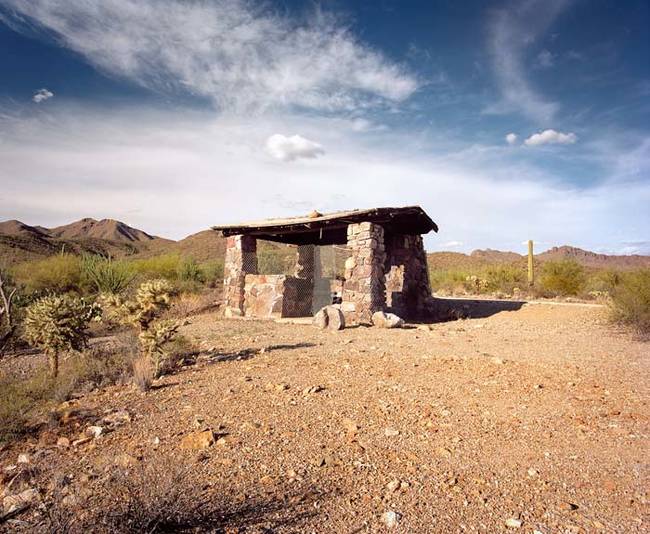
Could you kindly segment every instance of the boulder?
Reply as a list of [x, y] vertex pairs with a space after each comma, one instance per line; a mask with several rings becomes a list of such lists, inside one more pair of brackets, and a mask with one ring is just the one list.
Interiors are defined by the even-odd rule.
[[338, 307], [331, 305], [324, 307], [316, 313], [313, 320], [313, 324], [320, 329], [341, 330], [345, 328], [345, 319], [343, 313]]
[[401, 328], [404, 324], [404, 320], [395, 314], [378, 311], [372, 314], [372, 324], [380, 328]]

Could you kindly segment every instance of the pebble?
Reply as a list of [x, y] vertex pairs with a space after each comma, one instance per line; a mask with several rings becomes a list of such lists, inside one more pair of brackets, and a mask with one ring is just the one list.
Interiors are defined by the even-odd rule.
[[70, 441], [68, 438], [64, 437], [59, 437], [56, 443], [57, 447], [64, 448], [68, 448], [70, 445]]
[[400, 482], [398, 479], [394, 479], [386, 485], [386, 489], [391, 493], [397, 491], [400, 487]]
[[383, 523], [385, 524], [387, 528], [391, 529], [396, 527], [400, 519], [400, 515], [394, 511], [387, 511], [382, 514], [381, 518]]
[[30, 462], [30, 458], [29, 454], [25, 453], [22, 453], [18, 455], [17, 463], [20, 464], [29, 464]]
[[99, 426], [88, 426], [86, 430], [86, 435], [95, 439], [99, 438], [103, 433], [103, 427]]
[[400, 431], [395, 429], [390, 428], [386, 428], [384, 433], [386, 437], [395, 437], [399, 435], [400, 433]]
[[520, 528], [522, 525], [522, 521], [518, 519], [514, 518], [509, 518], [505, 521], [505, 525], [510, 528]]

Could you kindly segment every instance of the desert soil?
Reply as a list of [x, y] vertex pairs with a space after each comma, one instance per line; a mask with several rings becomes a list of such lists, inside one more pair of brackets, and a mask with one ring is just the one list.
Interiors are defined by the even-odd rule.
[[[15, 462], [20, 451], [71, 475], [72, 484], [92, 484], [82, 474], [100, 473], [126, 458], [145, 464], [168, 458], [188, 468], [181, 484], [207, 499], [224, 503], [224, 522], [248, 532], [384, 532], [391, 523], [393, 532], [647, 532], [650, 528], [648, 508], [649, 468], [649, 387], [650, 345], [608, 325], [601, 308], [539, 304], [503, 311], [483, 309], [477, 318], [397, 330], [357, 327], [338, 332], [320, 331], [309, 325], [221, 319], [212, 314], [193, 317], [183, 333], [204, 350], [196, 362], [161, 380], [158, 388], [143, 394], [131, 386], [114, 386], [73, 401], [69, 406], [94, 411], [127, 410], [134, 420], [88, 443], [67, 449], [51, 444], [66, 431], [73, 440], [79, 432], [62, 427], [50, 435], [11, 446], [0, 453], [2, 466]], [[184, 436], [207, 428], [220, 440], [203, 450], [181, 449]]]

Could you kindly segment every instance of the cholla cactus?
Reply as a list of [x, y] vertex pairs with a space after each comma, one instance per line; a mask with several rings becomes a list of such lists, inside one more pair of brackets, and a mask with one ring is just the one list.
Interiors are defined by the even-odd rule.
[[467, 283], [475, 293], [480, 293], [488, 288], [489, 284], [487, 280], [481, 278], [475, 275], [471, 275], [466, 277], [466, 281]]
[[173, 290], [172, 286], [167, 280], [158, 279], [142, 283], [138, 289], [134, 300], [124, 300], [116, 295], [107, 295], [102, 297], [111, 317], [115, 319], [122, 324], [134, 327], [140, 331], [139, 336], [142, 352], [151, 359], [156, 377], [160, 374], [162, 365], [167, 355], [163, 348], [164, 344], [174, 339], [181, 324], [173, 321], [157, 321], [160, 314], [169, 307]]
[[48, 296], [40, 298], [27, 308], [24, 323], [24, 337], [27, 342], [44, 350], [47, 356], [51, 375], [55, 378], [58, 374], [58, 367], [59, 353], [68, 350], [80, 350], [86, 346], [88, 337], [87, 329], [90, 321], [101, 318], [101, 307], [97, 304], [90, 304], [81, 299], [67, 295], [59, 296]]

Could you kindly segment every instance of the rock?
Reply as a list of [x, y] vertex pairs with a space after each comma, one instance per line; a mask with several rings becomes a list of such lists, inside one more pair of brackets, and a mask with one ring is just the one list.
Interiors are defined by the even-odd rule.
[[117, 455], [113, 461], [114, 465], [124, 468], [129, 468], [134, 466], [138, 463], [138, 459], [126, 453], [122, 453]]
[[70, 441], [68, 438], [64, 437], [59, 437], [56, 443], [57, 447], [62, 448], [66, 448], [70, 447]]
[[72, 444], [73, 447], [78, 447], [82, 445], [86, 444], [92, 441], [92, 437], [83, 437], [73, 441]]
[[372, 314], [372, 324], [380, 328], [401, 328], [404, 324], [403, 319], [396, 315], [391, 313], [387, 313], [382, 311], [378, 311]]
[[505, 525], [510, 528], [520, 528], [522, 525], [522, 521], [518, 519], [514, 518], [509, 518], [505, 521]]
[[429, 331], [431, 330], [431, 326], [426, 324], [421, 324], [417, 326], [417, 329], [423, 331]]
[[86, 428], [86, 435], [95, 439], [99, 438], [103, 433], [104, 431], [103, 427], [99, 426], [90, 426]]
[[18, 455], [17, 463], [20, 464], [29, 464], [30, 462], [30, 458], [29, 454], [25, 453], [22, 453]]
[[315, 326], [320, 329], [326, 329], [329, 323], [329, 319], [325, 308], [322, 308], [315, 314], [312, 323]]
[[503, 359], [496, 357], [492, 357], [491, 360], [492, 363], [498, 365], [502, 365], [505, 363]]
[[108, 426], [115, 427], [121, 426], [131, 422], [132, 418], [129, 412], [125, 410], [119, 410], [107, 415], [102, 419], [102, 423]]
[[341, 330], [345, 328], [345, 319], [343, 314], [341, 310], [333, 306], [327, 306], [328, 312], [327, 310], [329, 320], [328, 325], [328, 329], [336, 331]]
[[529, 477], [534, 477], [538, 475], [538, 471], [537, 470], [533, 468], [529, 468], [527, 472]]
[[359, 427], [356, 422], [348, 418], [344, 418], [342, 422], [342, 424], [345, 429], [347, 434], [350, 438], [354, 437], [358, 433]]
[[317, 393], [324, 390], [324, 388], [323, 387], [319, 385], [315, 385], [304, 389], [302, 393], [303, 396], [307, 396], [311, 394]]
[[340, 330], [345, 329], [345, 319], [342, 311], [337, 306], [330, 305], [323, 308], [316, 313], [313, 320], [313, 325], [321, 329]]
[[576, 504], [568, 502], [563, 502], [559, 504], [559, 509], [563, 511], [574, 511], [578, 509], [579, 508]]
[[386, 526], [387, 528], [391, 529], [397, 526], [400, 519], [400, 515], [394, 511], [388, 511], [383, 513], [381, 517], [382, 521]]
[[180, 448], [184, 450], [195, 450], [206, 449], [215, 443], [214, 433], [210, 430], [206, 430], [201, 432], [193, 432], [183, 437], [180, 444]]
[[18, 494], [5, 497], [3, 500], [3, 509], [1, 519], [7, 519], [25, 510], [35, 501], [38, 496], [38, 491], [33, 488], [25, 490]]
[[270, 485], [274, 483], [274, 478], [269, 475], [264, 475], [266, 476], [261, 477], [259, 481], [261, 485]]
[[384, 433], [386, 437], [395, 437], [399, 435], [400, 434], [399, 430], [394, 429], [390, 428], [386, 428]]
[[399, 480], [398, 479], [394, 479], [386, 485], [386, 489], [391, 493], [396, 491], [401, 488], [400, 487], [401, 485]]

